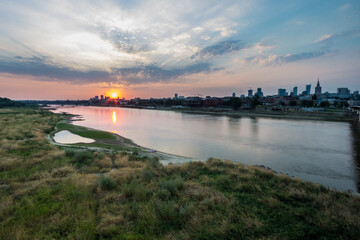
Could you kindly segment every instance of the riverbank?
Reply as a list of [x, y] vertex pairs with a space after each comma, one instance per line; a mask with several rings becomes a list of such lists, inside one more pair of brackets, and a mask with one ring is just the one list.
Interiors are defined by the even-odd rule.
[[222, 116], [237, 117], [258, 117], [269, 118], [284, 119], [303, 120], [338, 121], [353, 122], [354, 120], [350, 112], [345, 111], [341, 110], [325, 111], [321, 111], [307, 112], [299, 110], [300, 111], [290, 110], [292, 111], [286, 110], [282, 111], [260, 110], [243, 110], [235, 111], [231, 110], [227, 111], [219, 110], [221, 111], [213, 110], [209, 111], [208, 109], [184, 109], [180, 110], [176, 109], [175, 111], [179, 111], [184, 113], [197, 114], [205, 114]]
[[[100, 144], [97, 149], [70, 148], [63, 146], [54, 146], [47, 141], [47, 135], [53, 132], [59, 123], [65, 120], [64, 116], [39, 109], [19, 108], [21, 109], [0, 109], [0, 239], [240, 239], [360, 239], [360, 198], [315, 184], [303, 181], [256, 167], [213, 159], [203, 162], [196, 162], [179, 165], [161, 165], [156, 157], [141, 156], [140, 152], [133, 151], [136, 146], [124, 145], [113, 151], [117, 147], [103, 142], [96, 143], [108, 145], [109, 151]], [[84, 133], [114, 141], [118, 141], [93, 129], [71, 129], [85, 137]], [[72, 127], [64, 124], [63, 129]]]
[[[112, 153], [120, 151], [124, 151], [130, 153], [135, 153], [142, 157], [146, 157], [150, 158], [155, 157], [163, 163], [176, 163], [187, 162], [197, 160], [192, 158], [166, 153], [140, 146], [136, 144], [131, 140], [121, 136], [115, 133], [107, 132], [85, 127], [74, 125], [70, 123], [77, 120], [73, 118], [78, 116], [76, 115], [66, 114], [62, 114], [63, 120], [57, 123], [54, 130], [47, 137], [50, 143], [54, 145], [69, 148], [101, 151], [105, 152]], [[77, 144], [65, 144], [57, 143], [53, 138], [56, 133], [65, 130], [85, 138], [89, 138], [96, 141], [93, 143], [89, 143], [85, 144], [81, 143]]]
[[[297, 110], [293, 108], [286, 108], [282, 109], [274, 110], [270, 107], [262, 107], [255, 110], [246, 110], [242, 109], [238, 110], [234, 110], [230, 108], [222, 108], [200, 107], [158, 107], [148, 107], [144, 106], [134, 107], [118, 106], [124, 108], [144, 109], [149, 110], [153, 110], [172, 111], [184, 113], [195, 114], [201, 114], [221, 116], [236, 117], [236, 118], [243, 117], [249, 117], [254, 118], [258, 117], [265, 118], [286, 119], [299, 120], [331, 121], [350, 122], [357, 121], [354, 117], [352, 112], [345, 109], [339, 109], [335, 108], [331, 109], [325, 109], [322, 111], [304, 111], [299, 108]], [[117, 107], [115, 106], [95, 106], [98, 107]]]

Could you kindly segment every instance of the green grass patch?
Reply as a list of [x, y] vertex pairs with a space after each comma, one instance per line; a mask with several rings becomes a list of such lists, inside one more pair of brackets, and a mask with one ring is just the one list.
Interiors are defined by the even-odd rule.
[[91, 129], [84, 127], [74, 125], [67, 123], [59, 123], [56, 125], [59, 130], [67, 130], [72, 133], [75, 134], [76, 134], [82, 137], [89, 138], [96, 140], [116, 140], [116, 137], [112, 134], [108, 132]]

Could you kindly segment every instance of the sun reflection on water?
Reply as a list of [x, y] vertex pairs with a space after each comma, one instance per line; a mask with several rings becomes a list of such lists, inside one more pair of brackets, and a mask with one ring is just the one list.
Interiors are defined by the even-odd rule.
[[114, 124], [117, 122], [116, 112], [114, 110], [112, 113], [112, 120]]

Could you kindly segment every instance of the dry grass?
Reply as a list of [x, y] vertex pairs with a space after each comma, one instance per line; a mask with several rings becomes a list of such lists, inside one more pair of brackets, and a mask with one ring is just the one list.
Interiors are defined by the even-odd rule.
[[[44, 111], [33, 109], [0, 109], [0, 239], [189, 239], [360, 239], [360, 198], [330, 190], [322, 186], [308, 183], [253, 166], [246, 166], [216, 159], [179, 165], [161, 166], [156, 159], [141, 158], [137, 154], [92, 152], [68, 152], [47, 143], [46, 135], [61, 117]], [[101, 179], [110, 179], [113, 186], [101, 189]]]

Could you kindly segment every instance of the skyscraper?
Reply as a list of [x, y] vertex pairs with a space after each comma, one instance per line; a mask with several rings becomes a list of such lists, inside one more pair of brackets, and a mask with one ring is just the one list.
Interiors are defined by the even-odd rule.
[[278, 96], [286, 96], [287, 94], [286, 93], [286, 89], [280, 89], [282, 88], [278, 89]]
[[174, 95], [174, 99], [178, 99], [178, 93], [175, 93]]
[[253, 97], [253, 91], [254, 90], [250, 89], [248, 91], [248, 97]]
[[310, 95], [311, 89], [311, 84], [307, 85], [306, 86], [306, 94], [309, 95]]
[[263, 97], [263, 93], [261, 88], [257, 88], [257, 93], [256, 93], [258, 96]]
[[315, 88], [315, 93], [316, 95], [320, 95], [322, 91], [322, 89], [319, 82], [319, 77], [318, 79], [317, 86]]
[[294, 87], [293, 90], [293, 97], [296, 97], [298, 93], [298, 87]]

